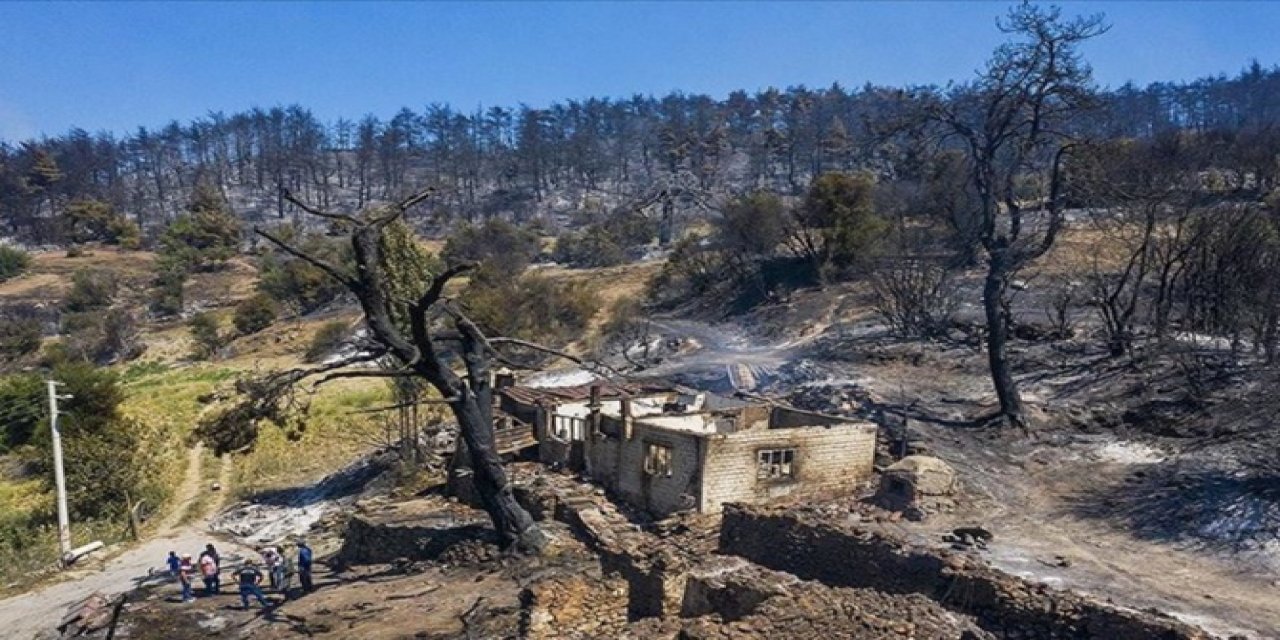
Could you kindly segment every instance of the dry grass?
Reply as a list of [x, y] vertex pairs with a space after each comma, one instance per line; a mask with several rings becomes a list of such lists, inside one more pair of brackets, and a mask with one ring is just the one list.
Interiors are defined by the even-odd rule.
[[262, 428], [252, 451], [235, 459], [234, 494], [241, 497], [265, 490], [294, 486], [316, 479], [349, 463], [353, 457], [375, 445], [382, 428], [374, 415], [353, 412], [389, 404], [390, 393], [384, 381], [355, 379], [328, 384], [312, 399], [306, 418], [306, 426], [297, 439], [291, 440], [284, 430], [271, 426]]
[[72, 273], [83, 268], [99, 271], [113, 271], [121, 280], [121, 296], [130, 301], [144, 295], [153, 274], [154, 253], [139, 251], [122, 251], [113, 247], [93, 247], [80, 257], [68, 257], [64, 251], [32, 252], [32, 263], [27, 273], [20, 277], [0, 283], [0, 301], [42, 304], [59, 304], [70, 286]]
[[1115, 271], [1123, 268], [1128, 245], [1125, 239], [1112, 230], [1090, 226], [1078, 225], [1066, 229], [1060, 234], [1053, 248], [1036, 262], [1035, 269], [1044, 275], [1078, 276], [1092, 272], [1095, 267], [1103, 271]]

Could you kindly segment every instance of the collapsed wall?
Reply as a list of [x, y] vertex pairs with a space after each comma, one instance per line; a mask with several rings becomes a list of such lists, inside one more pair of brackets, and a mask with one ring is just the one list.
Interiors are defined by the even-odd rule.
[[733, 504], [725, 506], [720, 539], [721, 552], [737, 555], [769, 568], [833, 586], [863, 588], [894, 594], [922, 594], [955, 611], [973, 617], [983, 629], [1007, 637], [1036, 638], [1144, 638], [1174, 640], [1197, 640], [1210, 638], [1205, 632], [1157, 614], [1119, 609], [1076, 594], [1053, 590], [946, 551], [914, 547], [885, 533], [824, 521], [818, 517], [794, 510]]

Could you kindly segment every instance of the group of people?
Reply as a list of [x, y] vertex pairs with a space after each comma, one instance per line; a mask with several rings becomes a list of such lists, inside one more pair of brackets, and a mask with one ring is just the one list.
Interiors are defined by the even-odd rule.
[[[191, 554], [181, 554], [171, 551], [166, 561], [170, 572], [180, 582], [182, 603], [194, 601], [193, 582], [197, 573], [204, 582], [204, 596], [213, 596], [221, 592], [221, 558], [213, 544], [207, 544], [197, 560], [192, 560]], [[305, 592], [310, 592], [314, 589], [312, 580], [313, 554], [305, 539], [297, 542], [296, 563], [274, 546], [259, 549], [270, 588], [288, 597], [289, 583], [295, 571]], [[262, 590], [263, 572], [253, 558], [247, 558], [236, 572], [242, 608], [249, 608], [249, 600], [252, 596], [264, 609], [271, 606]]]

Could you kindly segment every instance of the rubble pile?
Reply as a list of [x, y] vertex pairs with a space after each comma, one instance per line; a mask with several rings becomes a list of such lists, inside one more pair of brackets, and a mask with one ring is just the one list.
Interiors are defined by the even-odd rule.
[[535, 582], [524, 589], [521, 596], [524, 613], [520, 636], [532, 640], [575, 638], [619, 637], [626, 627], [628, 588], [625, 581], [577, 574], [552, 577]]
[[696, 618], [646, 621], [632, 625], [628, 638], [677, 638], [693, 640], [752, 638], [846, 638], [851, 639], [986, 640], [998, 637], [982, 630], [973, 620], [949, 611], [927, 597], [918, 594], [896, 595], [865, 589], [836, 588], [812, 582], [800, 582], [789, 588], [787, 593], [765, 599], [747, 615], [736, 617], [715, 614]]
[[887, 509], [902, 511], [909, 520], [922, 520], [930, 513], [950, 510], [954, 505], [952, 497], [958, 490], [956, 471], [945, 462], [935, 457], [922, 455], [910, 455], [884, 469], [876, 501]]

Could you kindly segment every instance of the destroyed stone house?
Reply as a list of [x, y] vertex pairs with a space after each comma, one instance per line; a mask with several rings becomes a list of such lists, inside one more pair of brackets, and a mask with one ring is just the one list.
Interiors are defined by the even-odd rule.
[[761, 402], [750, 402], [692, 391], [661, 382], [627, 382], [548, 388], [505, 386], [500, 391], [500, 411], [531, 426], [541, 462], [582, 472], [631, 503], [661, 517], [683, 509], [716, 514], [725, 502], [760, 502], [780, 497], [853, 490], [872, 474], [876, 427], [872, 424]]

